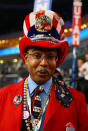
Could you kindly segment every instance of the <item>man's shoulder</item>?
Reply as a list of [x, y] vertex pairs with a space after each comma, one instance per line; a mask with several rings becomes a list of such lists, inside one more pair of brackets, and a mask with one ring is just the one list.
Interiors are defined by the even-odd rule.
[[24, 79], [19, 82], [11, 84], [1, 88], [0, 90], [0, 94], [11, 92], [15, 92], [13, 91], [18, 90], [22, 87], [23, 87]]
[[[24, 82], [24, 78], [23, 80], [17, 83], [11, 84], [4, 87], [0, 89], [0, 105], [1, 103], [2, 107], [5, 107], [5, 102], [8, 107], [8, 103], [13, 101], [14, 98], [18, 95], [19, 95], [23, 96], [23, 92]], [[2, 110], [1, 107], [0, 110]]]
[[88, 67], [88, 62], [85, 62], [82, 66], [82, 68]]

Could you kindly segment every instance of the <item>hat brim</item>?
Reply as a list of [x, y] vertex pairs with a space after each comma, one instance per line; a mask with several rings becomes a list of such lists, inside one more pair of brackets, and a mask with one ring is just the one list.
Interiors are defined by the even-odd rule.
[[57, 67], [63, 62], [66, 57], [68, 52], [68, 48], [69, 46], [67, 41], [62, 40], [58, 43], [52, 43], [52, 40], [51, 42], [41, 41], [33, 41], [29, 38], [25, 37], [23, 38], [19, 41], [19, 48], [21, 57], [24, 63], [25, 63], [24, 57], [24, 53], [23, 50], [25, 47], [36, 46], [36, 47], [39, 46], [37, 47], [51, 48], [57, 48], [58, 49], [58, 53], [57, 51], [58, 55]]

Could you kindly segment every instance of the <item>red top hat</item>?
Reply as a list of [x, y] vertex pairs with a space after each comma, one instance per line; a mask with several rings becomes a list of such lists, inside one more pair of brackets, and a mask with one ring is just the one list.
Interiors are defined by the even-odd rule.
[[64, 32], [64, 22], [62, 18], [61, 19], [60, 15], [52, 11], [48, 10], [40, 10], [42, 11], [34, 12], [33, 12], [26, 16], [25, 20], [24, 21], [23, 29], [24, 35], [25, 37], [20, 40], [19, 43], [19, 48], [21, 56], [24, 62], [24, 54], [23, 50], [25, 47], [34, 46], [42, 47], [47, 48], [57, 48], [58, 50], [58, 58], [59, 58], [57, 63], [57, 67], [61, 64], [67, 55], [68, 51], [68, 42], [63, 40], [62, 40]]

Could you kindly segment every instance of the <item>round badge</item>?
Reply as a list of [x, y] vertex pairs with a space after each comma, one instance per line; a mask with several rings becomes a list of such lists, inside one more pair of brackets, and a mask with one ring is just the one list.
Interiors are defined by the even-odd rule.
[[28, 111], [24, 111], [23, 114], [23, 119], [28, 119], [29, 115], [29, 112]]
[[52, 26], [52, 22], [50, 18], [48, 16], [44, 15], [41, 15], [37, 17], [35, 25], [36, 30], [40, 32], [46, 32], [51, 30]]
[[22, 101], [22, 96], [20, 95], [16, 95], [13, 100], [13, 102], [15, 105], [19, 105]]

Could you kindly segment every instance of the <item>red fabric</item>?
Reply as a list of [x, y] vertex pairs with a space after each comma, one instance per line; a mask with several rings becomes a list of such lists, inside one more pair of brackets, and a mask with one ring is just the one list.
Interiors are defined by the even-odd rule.
[[52, 22], [53, 22], [53, 27], [54, 25], [56, 29], [57, 28], [58, 22], [56, 18], [55, 17], [54, 15]]
[[[25, 22], [27, 30], [29, 30], [30, 26], [30, 24], [29, 19], [30, 15], [31, 14], [27, 15], [24, 22]], [[24, 36], [26, 36], [24, 32], [24, 28], [23, 30]]]
[[41, 10], [41, 12], [40, 10], [38, 14], [37, 12], [35, 18], [36, 16], [36, 18], [40, 16], [45, 14], [45, 10]]
[[[74, 89], [70, 88], [69, 89], [71, 92], [73, 96], [73, 100], [69, 107], [67, 108], [66, 108], [59, 103], [56, 99], [55, 92], [55, 88], [53, 87], [51, 94], [50, 100], [48, 105], [45, 118], [43, 131], [64, 131], [66, 130], [66, 126], [70, 121], [75, 128], [75, 131], [88, 131], [88, 116], [86, 106], [85, 99], [83, 94], [79, 92]], [[22, 119], [22, 103], [19, 105], [14, 105], [13, 100], [16, 95], [21, 95], [23, 99], [23, 94], [24, 80], [23, 80], [20, 82], [15, 84], [9, 85], [1, 89], [0, 90], [0, 131], [20, 131]]]

